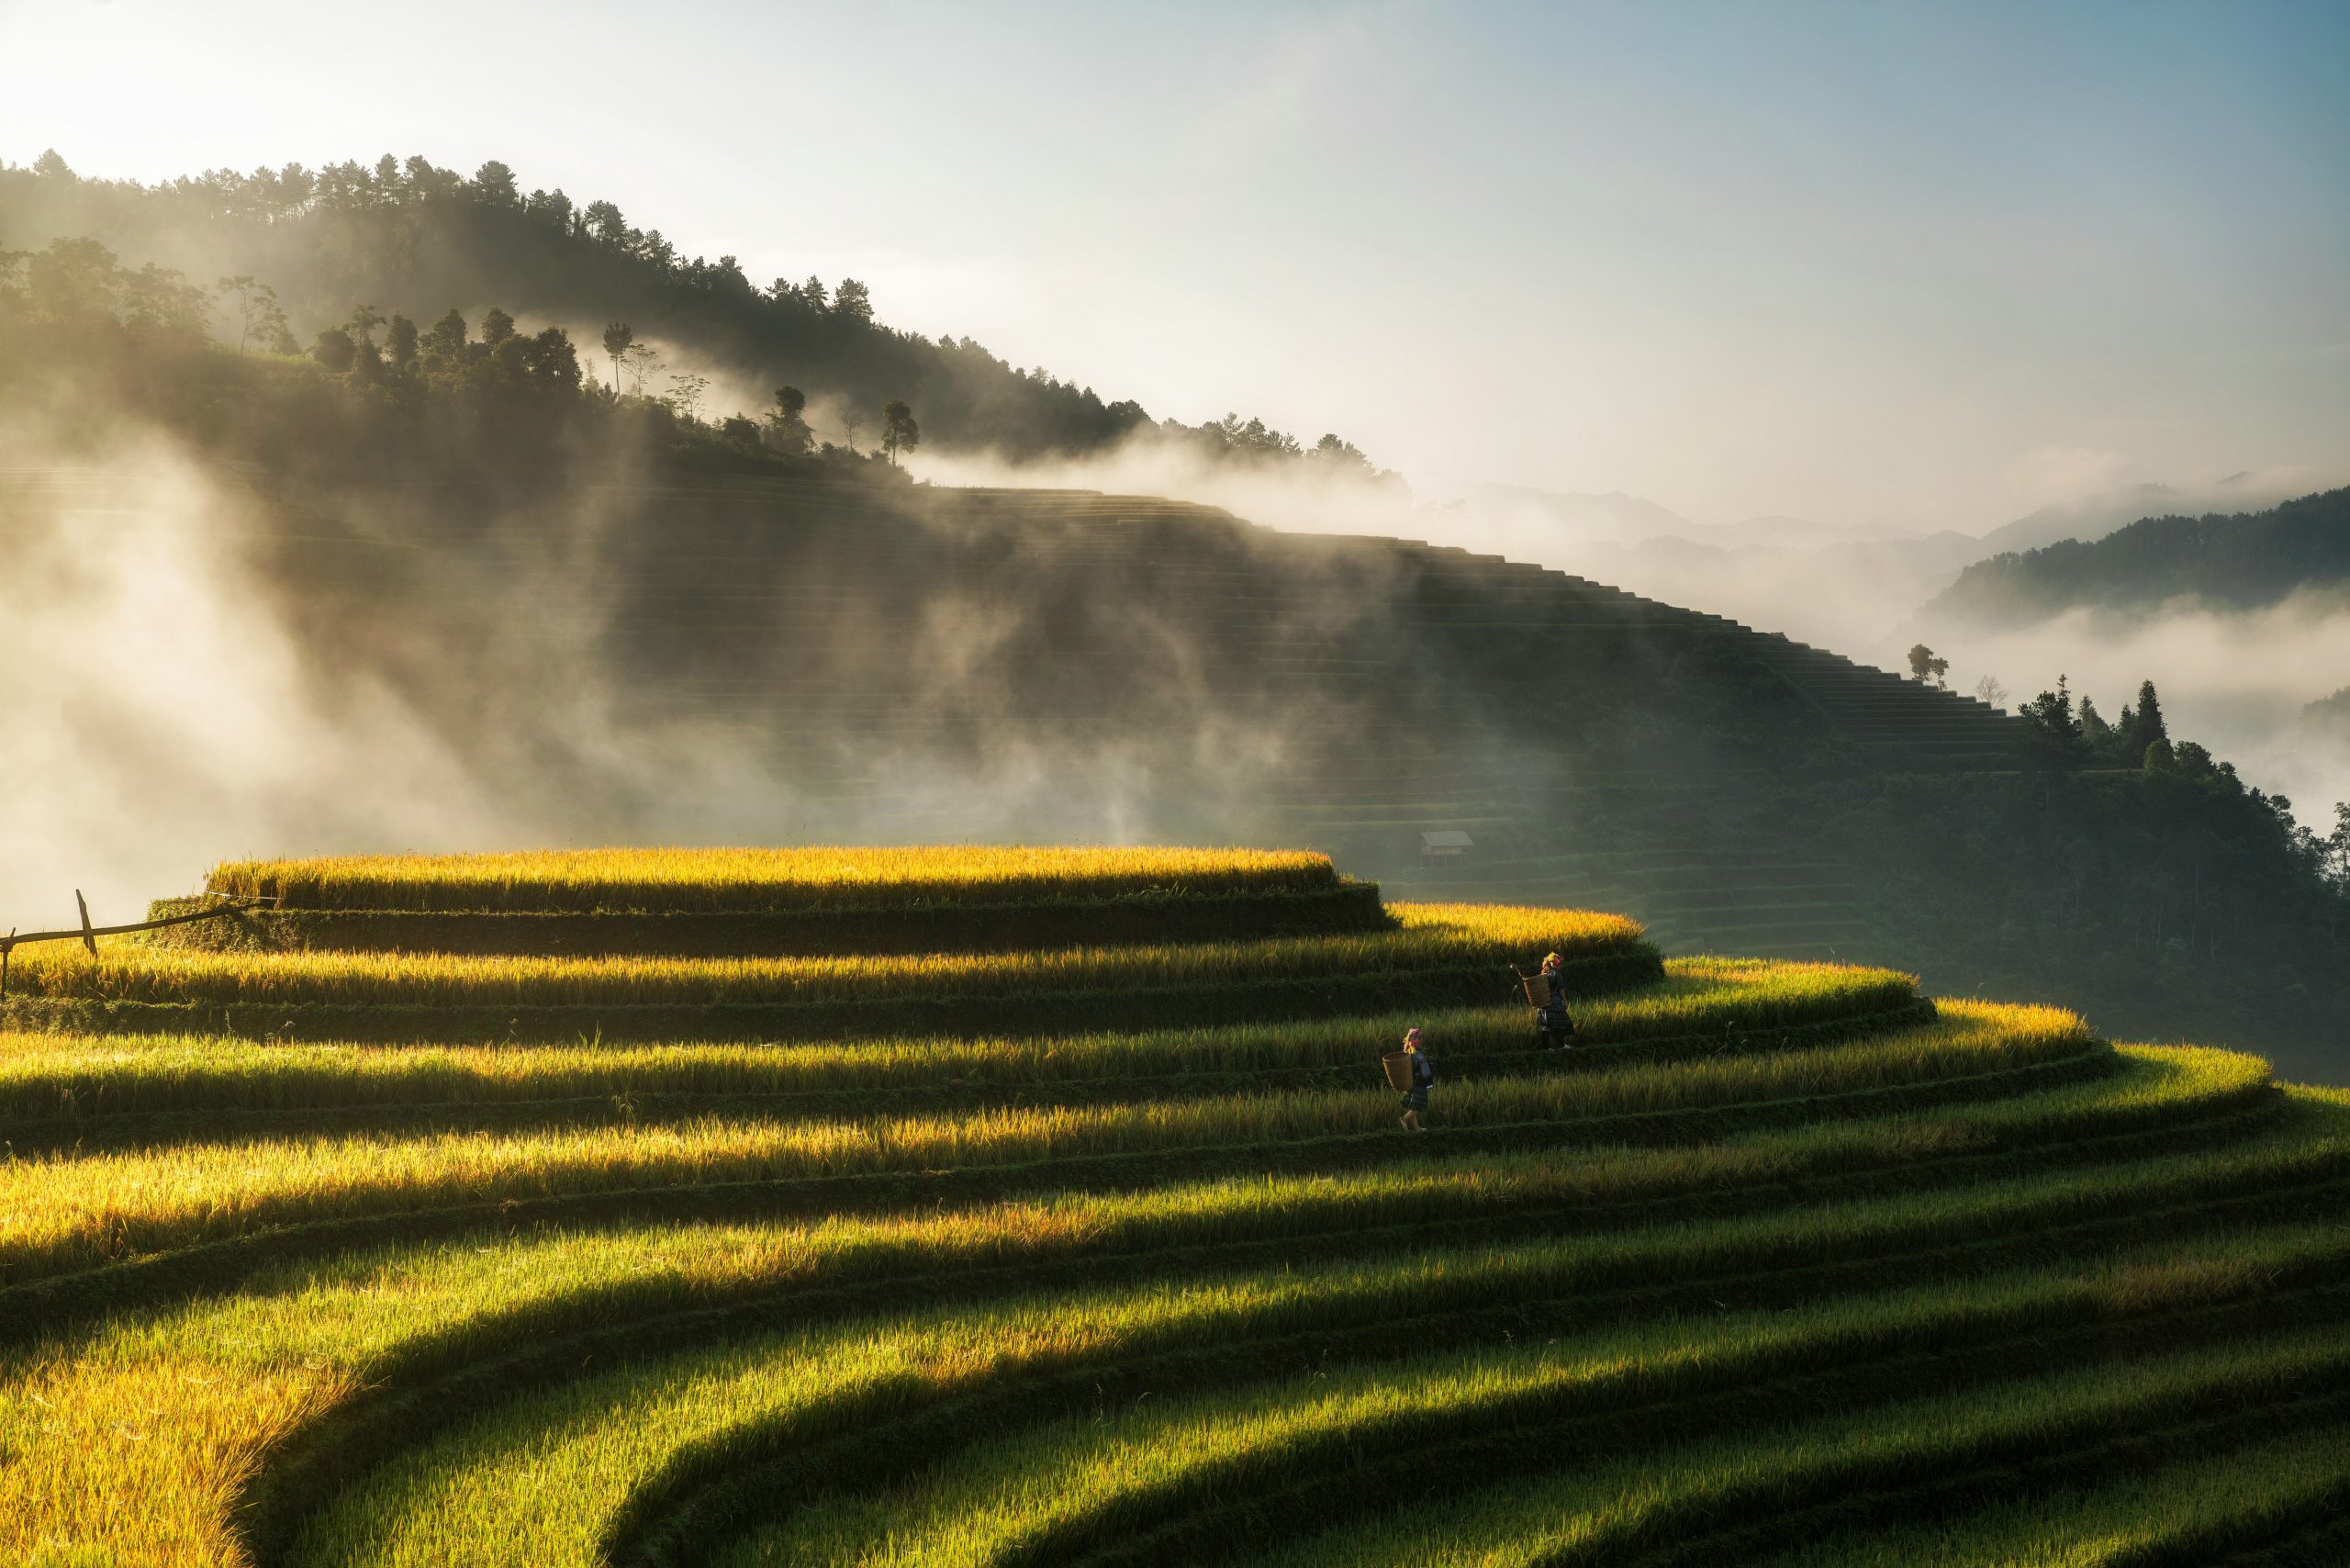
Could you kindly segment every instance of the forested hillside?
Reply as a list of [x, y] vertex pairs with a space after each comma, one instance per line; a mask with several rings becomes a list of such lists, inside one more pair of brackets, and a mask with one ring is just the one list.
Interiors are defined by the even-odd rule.
[[[732, 373], [758, 386], [790, 383], [820, 400], [836, 399], [845, 420], [867, 420], [877, 441], [888, 401], [909, 402], [934, 442], [1024, 459], [1098, 452], [1143, 432], [1218, 459], [1244, 463], [1305, 463], [1330, 476], [1374, 483], [1382, 478], [1360, 452], [1333, 434], [1311, 445], [1237, 414], [1198, 425], [1155, 420], [1136, 400], [1104, 397], [1040, 368], [1020, 369], [968, 338], [931, 338], [884, 325], [867, 286], [855, 278], [753, 281], [733, 256], [685, 257], [655, 228], [635, 226], [610, 201], [575, 202], [562, 191], [524, 190], [514, 170], [490, 161], [469, 178], [416, 157], [240, 173], [221, 169], [157, 185], [80, 177], [53, 151], [28, 168], [0, 165], [0, 248], [40, 249], [57, 238], [92, 238], [124, 256], [173, 269], [204, 286], [232, 283], [239, 308], [265, 289], [293, 332], [275, 346], [308, 347], [315, 332], [350, 323], [355, 308], [428, 322], [453, 305], [490, 300], [576, 328], [623, 322], [633, 330], [641, 353], [608, 367], [627, 391], [673, 398], [673, 370]], [[681, 363], [651, 364], [656, 342]]]
[[2138, 613], [2181, 599], [2219, 610], [2245, 610], [2275, 604], [2302, 590], [2350, 591], [2350, 487], [2304, 497], [2258, 513], [2144, 518], [2090, 543], [2068, 540], [2027, 552], [2002, 554], [1970, 566], [1922, 611], [1929, 620], [1962, 620], [1989, 627], [2030, 624], [2074, 609]]
[[[2020, 719], [1749, 628], [1536, 567], [1391, 539], [1281, 534], [1204, 507], [1087, 492], [959, 490], [912, 484], [889, 453], [817, 452], [780, 407], [765, 427], [597, 385], [562, 326], [498, 308], [346, 319], [297, 355], [207, 337], [212, 292], [76, 238], [0, 266], [0, 402], [10, 416], [0, 527], [8, 580], [47, 584], [43, 612], [73, 589], [75, 550], [162, 510], [157, 542], [226, 518], [211, 564], [240, 624], [276, 629], [326, 711], [390, 711], [398, 726], [288, 741], [262, 786], [296, 791], [313, 751], [356, 755], [362, 792], [393, 751], [434, 761], [411, 786], [457, 801], [489, 795], [541, 840], [913, 841], [1065, 838], [1311, 845], [1426, 897], [1568, 902], [1635, 913], [1669, 949], [1860, 958], [1916, 970], [1940, 990], [2052, 996], [2117, 1031], [2177, 1030], [2273, 1051], [2300, 1077], [2347, 1078], [2337, 1026], [2350, 1005], [2350, 828], [2321, 839], [2210, 753], [2169, 734], [2148, 692], [2109, 723], [2060, 689]], [[199, 510], [141, 489], [136, 469], [159, 435], [176, 454], [167, 490], [209, 492]], [[169, 768], [151, 736], [126, 733], [81, 764]], [[73, 665], [46, 651], [17, 686], [46, 693]], [[194, 700], [241, 701], [234, 669]], [[1427, 854], [1422, 834], [1462, 835], [1458, 857]], [[88, 616], [61, 622], [59, 650], [76, 646]], [[308, 801], [289, 821], [343, 821]]]

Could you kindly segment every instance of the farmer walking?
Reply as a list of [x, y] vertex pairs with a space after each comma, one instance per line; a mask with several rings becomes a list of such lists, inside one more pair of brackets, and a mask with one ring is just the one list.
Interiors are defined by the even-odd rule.
[[1535, 999], [1537, 1026], [1545, 1049], [1573, 1050], [1574, 1024], [1567, 1009], [1563, 956], [1556, 951], [1546, 956], [1539, 973], [1539, 986], [1528, 988], [1540, 993]]
[[1401, 1125], [1408, 1131], [1422, 1132], [1427, 1130], [1421, 1123], [1421, 1114], [1428, 1109], [1429, 1088], [1436, 1075], [1423, 1047], [1421, 1029], [1416, 1026], [1408, 1030], [1403, 1041], [1404, 1070]]

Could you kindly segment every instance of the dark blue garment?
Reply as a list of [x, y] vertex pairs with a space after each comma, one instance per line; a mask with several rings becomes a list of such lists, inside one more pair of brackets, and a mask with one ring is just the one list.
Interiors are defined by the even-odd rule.
[[1428, 1103], [1428, 1089], [1436, 1076], [1425, 1052], [1416, 1051], [1411, 1054], [1412, 1069], [1412, 1087], [1403, 1097], [1404, 1107], [1408, 1110], [1426, 1111]]
[[1566, 995], [1562, 974], [1551, 972], [1543, 976], [1548, 982], [1549, 1002], [1537, 1012], [1538, 1025], [1543, 1035], [1555, 1044], [1575, 1034], [1575, 1027], [1566, 1004]]

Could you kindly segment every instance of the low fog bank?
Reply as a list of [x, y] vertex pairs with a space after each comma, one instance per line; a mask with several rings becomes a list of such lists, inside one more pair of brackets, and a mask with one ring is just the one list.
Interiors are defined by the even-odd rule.
[[1217, 461], [1145, 431], [1104, 454], [1046, 463], [1011, 463], [987, 453], [922, 451], [909, 465], [915, 474], [941, 485], [1065, 487], [1160, 497], [1223, 507], [1249, 521], [1294, 532], [1389, 534], [1536, 563], [1678, 606], [1720, 614], [1887, 668], [1903, 668], [1915, 612], [1969, 565], [2000, 550], [2030, 548], [2065, 537], [2098, 538], [2152, 510], [2255, 510], [2322, 486], [2316, 469], [2273, 469], [2195, 487], [2137, 484], [2051, 506], [1979, 534], [1945, 531], [1924, 536], [1888, 527], [1830, 525], [1795, 517], [1759, 516], [1728, 523], [1697, 522], [1648, 498], [1623, 494], [1569, 494], [1496, 485], [1465, 485], [1452, 499], [1429, 500], [1403, 487], [1362, 484], [1307, 469]]
[[[926, 584], [917, 612], [824, 627], [743, 666], [662, 662], [679, 633], [660, 594], [633, 601], [671, 542], [645, 536], [640, 472], [622, 465], [470, 517], [396, 487], [294, 505], [140, 427], [68, 450], [23, 421], [0, 432], [0, 652], [13, 677], [0, 691], [0, 919], [23, 927], [71, 924], [77, 886], [103, 924], [137, 918], [151, 897], [190, 890], [216, 859], [275, 854], [458, 849], [528, 844], [1230, 839], [1260, 831], [1299, 768], [1299, 732], [1368, 716], [1233, 705], [1203, 673], [1232, 650], [1198, 645], [1128, 583], [1091, 580], [1080, 565], [1007, 595], [1000, 579]], [[1175, 442], [1141, 441], [1101, 460], [1046, 466], [922, 452], [913, 467], [933, 484], [1069, 487], [1194, 500], [1286, 532], [1413, 537], [1566, 569], [1671, 602], [1714, 610], [1895, 668], [1906, 642], [1863, 619], [1907, 611], [1866, 579], [1882, 540], [1686, 549], [1743, 564], [1707, 577], [1665, 540], [1562, 530], [1555, 507], [1487, 496], [1432, 507], [1398, 487], [1208, 461]], [[2350, 744], [2301, 722], [2301, 706], [2350, 683], [2350, 615], [2307, 598], [2251, 619], [2182, 610], [2137, 633], [2079, 618], [1942, 646], [1957, 688], [1992, 673], [2020, 700], [2065, 673], [2110, 717], [2149, 677], [2162, 689], [2175, 734], [2203, 741], [2260, 787], [2288, 794], [2314, 826], [2350, 791]], [[1025, 685], [1075, 606], [1113, 618], [1147, 684], [1111, 700]], [[865, 671], [891, 711], [872, 736], [822, 736], [823, 720], [794, 706], [798, 681]], [[1319, 634], [1381, 616], [1383, 585], [1367, 579], [1265, 613], [1271, 631]], [[685, 567], [671, 589], [748, 593], [746, 616], [774, 580], [732, 582], [706, 564]], [[1454, 759], [1472, 777], [1524, 773], [1498, 740]], [[1745, 533], [1785, 540], [1815, 537], [1799, 520], [1769, 519]], [[1473, 678], [1431, 666], [1431, 684]]]
[[[1203, 648], [1125, 586], [1102, 588], [1081, 561], [1013, 596], [997, 581], [930, 577], [904, 612], [851, 593], [836, 624], [801, 618], [777, 638], [778, 557], [740, 577], [699, 552], [729, 545], [724, 518], [644, 510], [643, 473], [623, 465], [533, 497], [456, 502], [431, 487], [375, 487], [297, 498], [258, 490], [262, 476], [215, 468], [154, 431], [128, 424], [68, 448], [23, 422], [0, 436], [0, 921], [25, 929], [71, 927], [78, 887], [101, 924], [140, 919], [150, 898], [193, 890], [214, 861], [252, 856], [637, 843], [1066, 841], [1124, 843], [1242, 836], [1293, 769], [1301, 714], [1274, 703], [1240, 711], [1204, 684], [1200, 670], [1229, 650]], [[1117, 698], [1031, 689], [1039, 649], [1065, 633], [1070, 606], [1091, 606], [1138, 655]], [[844, 731], [795, 692], [845, 679], [878, 725]], [[1369, 583], [1362, 601], [1269, 611], [1269, 618], [1355, 616], [1378, 595]]]
[[909, 469], [920, 478], [939, 486], [1087, 489], [1119, 495], [1155, 497], [1225, 509], [1243, 520], [1286, 532], [1416, 538], [1485, 551], [1494, 547], [1468, 536], [1431, 538], [1439, 515], [1415, 501], [1407, 487], [1337, 479], [1298, 464], [1259, 465], [1208, 457], [1201, 449], [1146, 430], [1106, 453], [1080, 458], [1030, 463], [1009, 462], [990, 452], [923, 449], [909, 461]]
[[6, 921], [21, 928], [73, 924], [78, 887], [101, 924], [142, 919], [147, 899], [192, 888], [213, 859], [295, 844], [361, 848], [494, 843], [530, 832], [530, 813], [485, 786], [397, 695], [362, 675], [326, 686], [239, 566], [236, 547], [251, 505], [161, 440], [125, 434], [104, 466], [62, 466], [37, 431], [0, 432], [0, 657], [10, 676], [0, 689], [0, 880]]
[[[1315, 476], [1236, 469], [1145, 439], [1102, 458], [1056, 465], [1007, 465], [981, 455], [922, 454], [916, 471], [942, 484], [1062, 486], [1161, 496], [1225, 507], [1248, 521], [1297, 532], [1392, 534], [1541, 564], [1674, 605], [1718, 613], [1891, 671], [1905, 672], [1918, 609], [1970, 564], [1998, 549], [2031, 548], [2062, 537], [2097, 538], [2154, 510], [2259, 510], [2323, 484], [2317, 469], [2263, 470], [2200, 487], [2135, 485], [2054, 504], [1979, 536], [1947, 532], [1922, 537], [1771, 516], [1717, 525], [1695, 523], [1654, 502], [1627, 495], [1565, 495], [1494, 486], [1469, 487], [1459, 498], [1437, 504]], [[1963, 692], [1988, 675], [2007, 688], [2009, 711], [2065, 676], [2109, 718], [2151, 678], [2162, 694], [2175, 734], [2202, 741], [2258, 788], [2289, 796], [2304, 822], [2330, 829], [2333, 801], [2350, 800], [2350, 743], [2304, 722], [2303, 707], [2350, 684], [2350, 608], [2338, 597], [2313, 592], [2259, 614], [2231, 615], [2179, 605], [2135, 627], [2082, 611], [2024, 632], [1927, 634], [1938, 653], [1951, 660], [1950, 685]]]
[[1662, 600], [1724, 615], [1886, 668], [1904, 669], [1917, 610], [1953, 582], [1964, 567], [1998, 553], [2035, 549], [2063, 539], [2097, 540], [2146, 515], [2251, 512], [2327, 487], [2326, 474], [2317, 468], [2284, 467], [2245, 472], [2198, 487], [2132, 483], [2071, 497], [2009, 522], [1988, 520], [1980, 534], [1948, 530], [1923, 535], [1888, 527], [1833, 525], [1769, 515], [1720, 525], [1693, 521], [1649, 500], [1623, 495], [1566, 495], [1492, 486], [1471, 487], [1450, 511], [1482, 536], [1524, 538], [1534, 558]]

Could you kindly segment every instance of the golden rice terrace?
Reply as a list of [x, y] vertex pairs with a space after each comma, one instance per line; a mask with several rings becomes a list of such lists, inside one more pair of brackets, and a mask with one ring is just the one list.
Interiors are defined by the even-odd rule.
[[[1659, 955], [1632, 921], [1572, 909], [1384, 903], [1316, 855], [1234, 850], [950, 849], [548, 853], [224, 865], [212, 886], [253, 906], [146, 937], [17, 952], [0, 1011], [0, 1563], [92, 1565], [1416, 1564], [2336, 1563], [2350, 1552], [2350, 1103], [2342, 1094], [2278, 1087], [2254, 1057], [2109, 1042], [2061, 1009], [1921, 997], [1905, 974], [1816, 963]], [[1556, 951], [1580, 1031], [1574, 1051], [1539, 1049], [1514, 973]], [[1423, 1136], [1403, 1129], [1381, 1059], [1416, 1024], [1438, 1073]]]

